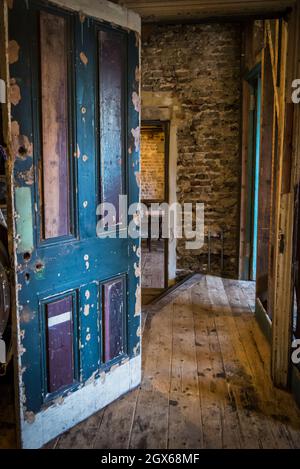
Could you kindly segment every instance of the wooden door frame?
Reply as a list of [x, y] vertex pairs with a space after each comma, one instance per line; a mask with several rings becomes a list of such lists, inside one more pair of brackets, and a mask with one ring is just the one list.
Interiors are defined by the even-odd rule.
[[[244, 258], [243, 267], [244, 265], [243, 278], [251, 281], [251, 275], [252, 269], [251, 265], [253, 261], [253, 222], [254, 202], [253, 198], [254, 194], [254, 173], [256, 166], [256, 148], [255, 144], [257, 139], [257, 124], [255, 115], [257, 110], [255, 105], [254, 110], [251, 102], [253, 94], [253, 90], [257, 88], [257, 82], [261, 82], [261, 62], [258, 62], [250, 72], [248, 72], [244, 79], [248, 84], [250, 93], [250, 97], [248, 113], [248, 143], [247, 166], [247, 182], [248, 194], [251, 193], [251, 197], [247, 203], [246, 220], [245, 232], [247, 249]], [[254, 136], [256, 137], [254, 143]]]
[[292, 296], [293, 292], [292, 275], [293, 227], [294, 209], [294, 188], [295, 168], [299, 154], [299, 140], [296, 130], [292, 136], [289, 128], [294, 120], [294, 129], [299, 128], [299, 116], [297, 124], [294, 113], [295, 106], [291, 101], [291, 83], [299, 70], [297, 45], [299, 42], [299, 0], [298, 3], [298, 13], [296, 8], [286, 22], [283, 18], [276, 24], [275, 36], [267, 19], [265, 26], [265, 44], [270, 50], [272, 65], [275, 110], [274, 121], [278, 129], [278, 138], [276, 146], [276, 132], [273, 137], [273, 148], [275, 159], [275, 188], [272, 218], [273, 233], [270, 247], [273, 251], [273, 257], [270, 261], [269, 270], [271, 274], [269, 281], [269, 290], [272, 312], [271, 365], [271, 372], [274, 384], [278, 387], [285, 389], [289, 387], [291, 370], [292, 307]]
[[[169, 182], [170, 184], [169, 175], [169, 162], [170, 132], [170, 121], [152, 120], [142, 120], [141, 125], [141, 133], [143, 129], [151, 126], [159, 128], [159, 127], [163, 129], [165, 139], [164, 152], [164, 162], [165, 176], [164, 181], [165, 185], [164, 196], [164, 200], [159, 201], [155, 200], [149, 202], [164, 203], [169, 203]], [[164, 287], [166, 290], [169, 286], [169, 239], [164, 239]], [[142, 162], [142, 154], [141, 156], [141, 164]]]
[[[297, 0], [297, 5], [283, 18], [272, 21], [264, 20], [264, 46], [262, 50], [262, 76], [264, 72], [264, 67], [266, 55], [270, 56], [271, 66], [271, 79], [267, 86], [272, 87], [274, 112], [268, 114], [270, 123], [273, 122], [273, 135], [267, 137], [263, 120], [261, 128], [261, 142], [265, 137], [269, 144], [269, 149], [272, 153], [272, 171], [275, 175], [272, 185], [275, 190], [272, 199], [269, 252], [268, 281], [268, 307], [273, 318], [272, 323], [258, 298], [256, 304], [256, 315], [262, 329], [271, 344], [271, 369], [273, 380], [276, 386], [288, 389], [292, 372], [291, 351], [292, 307], [292, 248], [293, 232], [294, 190], [295, 182], [300, 180], [299, 170], [300, 148], [300, 106], [292, 103], [292, 81], [300, 76], [299, 58], [300, 54], [300, 0]], [[240, 251], [240, 277], [244, 278], [246, 269], [245, 261], [245, 241], [241, 241]], [[243, 161], [246, 161], [247, 150], [247, 144], [243, 143]], [[249, 105], [249, 99], [247, 92], [244, 98], [245, 106]], [[298, 378], [297, 390], [300, 395], [300, 372]], [[243, 112], [244, 122], [248, 120], [247, 112]], [[244, 206], [240, 216], [243, 221], [245, 208]], [[264, 158], [264, 150], [261, 144], [261, 158]], [[248, 139], [243, 130], [244, 141]], [[262, 108], [265, 101], [262, 94]], [[246, 176], [243, 183], [246, 184]], [[243, 240], [244, 234], [241, 230]]]

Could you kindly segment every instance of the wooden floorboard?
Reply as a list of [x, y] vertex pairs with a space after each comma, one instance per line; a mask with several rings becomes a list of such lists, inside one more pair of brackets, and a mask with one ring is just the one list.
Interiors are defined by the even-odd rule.
[[169, 409], [169, 430], [168, 447], [172, 449], [177, 448], [200, 448], [203, 446], [202, 423], [200, 407], [200, 398], [198, 380], [198, 373], [193, 313], [191, 305], [190, 293], [188, 290], [187, 295], [186, 303], [174, 303], [173, 322], [173, 343], [172, 366], [170, 394]]
[[146, 326], [148, 326], [144, 336], [143, 359], [143, 383], [139, 392], [137, 404], [130, 442], [130, 448], [154, 448], [163, 449], [167, 448], [168, 434], [169, 406], [170, 380], [172, 349], [172, 329], [173, 305], [171, 304], [166, 306], [158, 313], [149, 317]]
[[270, 375], [270, 354], [269, 345], [257, 324], [253, 312], [255, 297], [254, 284], [215, 277], [200, 275], [191, 279], [176, 292], [147, 309], [143, 338], [143, 372], [141, 386], [52, 442], [52, 447], [63, 448], [148, 448], [300, 448], [300, 411], [289, 393], [274, 388]]

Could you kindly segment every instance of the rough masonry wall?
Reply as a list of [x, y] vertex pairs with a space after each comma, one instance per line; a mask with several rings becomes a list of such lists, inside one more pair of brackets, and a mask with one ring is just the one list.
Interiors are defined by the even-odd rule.
[[142, 129], [141, 136], [141, 196], [142, 200], [165, 200], [165, 195], [164, 174], [165, 172], [165, 143], [164, 132], [159, 129], [155, 129], [151, 130], [147, 129]]
[[[177, 132], [178, 150], [177, 175], [177, 190], [178, 202], [205, 202], [205, 226], [206, 234], [219, 235], [220, 231], [224, 231], [224, 275], [237, 276], [238, 244], [240, 141], [241, 32], [239, 24], [201, 24], [196, 25], [146, 26], [143, 32], [142, 57], [143, 91], [152, 92], [171, 92], [179, 101], [181, 109]], [[177, 246], [177, 271], [178, 277], [190, 271], [206, 271], [208, 262], [208, 239], [201, 250], [186, 251], [184, 240], [179, 240]], [[220, 272], [221, 258], [221, 240], [211, 239], [211, 272]]]

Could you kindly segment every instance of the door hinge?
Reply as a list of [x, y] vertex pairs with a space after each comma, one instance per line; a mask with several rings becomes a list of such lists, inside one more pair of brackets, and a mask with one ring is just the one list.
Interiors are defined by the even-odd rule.
[[285, 249], [285, 235], [283, 234], [280, 235], [279, 246], [279, 250], [280, 254], [283, 254]]

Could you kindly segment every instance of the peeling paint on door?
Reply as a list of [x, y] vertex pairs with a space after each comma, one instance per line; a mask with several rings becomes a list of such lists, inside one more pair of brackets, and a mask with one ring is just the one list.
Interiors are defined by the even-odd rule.
[[9, 61], [10, 65], [14, 64], [14, 63], [18, 62], [19, 58], [19, 54], [20, 48], [19, 44], [14, 40], [10, 40], [12, 41], [9, 41], [8, 50]]
[[16, 229], [19, 241], [17, 248], [18, 253], [23, 253], [28, 251], [32, 251], [34, 246], [33, 239], [33, 229], [32, 206], [32, 200], [31, 189], [27, 187], [21, 187], [15, 189], [15, 203], [16, 211], [18, 215], [16, 221]]
[[16, 82], [16, 80], [15, 79], [11, 79], [10, 82], [10, 94], [9, 98], [12, 105], [13, 104], [14, 106], [18, 105], [21, 100], [21, 95], [20, 88]]

